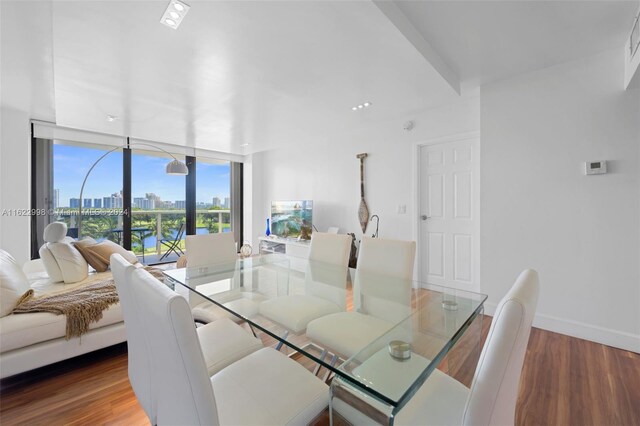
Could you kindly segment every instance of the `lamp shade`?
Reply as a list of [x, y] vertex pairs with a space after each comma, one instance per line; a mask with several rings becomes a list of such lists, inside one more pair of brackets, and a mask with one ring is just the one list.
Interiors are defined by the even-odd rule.
[[174, 160], [168, 163], [166, 167], [166, 174], [171, 175], [188, 175], [189, 172], [187, 167], [186, 164], [178, 160], [174, 159]]

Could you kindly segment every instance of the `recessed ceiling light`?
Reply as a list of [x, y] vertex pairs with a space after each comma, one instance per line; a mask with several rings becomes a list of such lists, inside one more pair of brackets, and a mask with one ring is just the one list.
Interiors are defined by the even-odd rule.
[[239, 146], [244, 147], [251, 145], [248, 143], [244, 143]]
[[365, 103], [357, 105], [357, 106], [352, 107], [352, 110], [355, 111], [362, 109], [363, 109], [372, 105], [372, 103], [370, 102], [365, 102]]
[[163, 24], [173, 29], [177, 29], [180, 24], [188, 12], [191, 7], [179, 0], [171, 0], [166, 8], [160, 21]]
[[118, 119], [118, 117], [113, 115], [107, 115], [107, 118], [106, 116], [107, 121], [112, 122]]

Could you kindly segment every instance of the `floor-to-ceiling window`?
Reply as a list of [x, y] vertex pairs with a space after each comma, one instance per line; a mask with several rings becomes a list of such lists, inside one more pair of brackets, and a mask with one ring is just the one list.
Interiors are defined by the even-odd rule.
[[[52, 145], [51, 180], [49, 203], [52, 213], [52, 220], [65, 222], [69, 230], [68, 235], [75, 237], [91, 237], [99, 241], [109, 239], [120, 244], [122, 240], [122, 210], [123, 206], [122, 189], [122, 151], [111, 152], [96, 164], [86, 181], [81, 200], [80, 195], [83, 180], [94, 163], [109, 151], [113, 147], [84, 144], [72, 144], [54, 140]], [[78, 215], [82, 211], [81, 221]]]
[[224, 161], [205, 159], [198, 159], [196, 163], [196, 233], [211, 233], [232, 232], [231, 215], [231, 163], [228, 161]]
[[[181, 176], [166, 175], [165, 170], [166, 164], [174, 159], [166, 153], [148, 150], [140, 150], [134, 148], [132, 153], [131, 166], [131, 193], [132, 197], [131, 208], [131, 248], [137, 256], [144, 257], [145, 263], [154, 263], [162, 261], [175, 261], [184, 250], [184, 244], [186, 219], [185, 178]], [[179, 160], [184, 161], [184, 156], [177, 156]]]
[[[237, 242], [242, 243], [242, 164], [203, 157], [186, 157], [173, 152], [171, 146], [165, 145], [158, 151], [144, 143], [142, 149], [131, 142], [131, 151], [123, 152], [126, 143], [123, 138], [123, 145], [104, 145], [80, 142], [69, 142], [52, 138], [34, 136], [32, 140], [32, 208], [49, 213], [45, 215], [37, 215], [32, 218], [32, 257], [38, 257], [38, 249], [43, 244], [42, 235], [44, 227], [53, 221], [62, 221], [68, 224], [68, 235], [76, 238], [91, 237], [99, 241], [109, 239], [136, 253], [141, 260], [148, 264], [175, 261], [185, 248], [185, 237], [189, 232], [198, 234], [225, 232], [233, 232]], [[165, 174], [166, 164], [173, 159], [172, 154], [180, 161], [193, 162], [195, 179]], [[80, 189], [87, 172], [94, 166], [87, 180], [80, 201]], [[130, 204], [124, 199], [130, 190]], [[172, 155], [161, 151], [169, 149]], [[180, 146], [175, 151], [185, 151]], [[189, 202], [195, 198], [194, 205]]]

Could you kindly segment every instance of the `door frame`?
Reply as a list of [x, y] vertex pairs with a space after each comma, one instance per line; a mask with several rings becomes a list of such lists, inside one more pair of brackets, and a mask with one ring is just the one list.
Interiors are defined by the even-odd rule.
[[481, 287], [480, 278], [481, 267], [480, 266], [480, 241], [481, 237], [480, 232], [480, 222], [481, 218], [480, 213], [480, 190], [481, 186], [480, 173], [480, 157], [481, 143], [479, 131], [475, 131], [439, 137], [413, 143], [413, 180], [414, 184], [413, 205], [413, 237], [416, 242], [416, 271], [417, 281], [421, 282], [423, 265], [421, 261], [421, 254], [423, 249], [421, 246], [420, 220], [421, 212], [421, 191], [420, 178], [422, 170], [420, 162], [421, 158], [420, 153], [421, 148], [425, 146], [448, 143], [472, 140], [476, 151], [473, 163], [473, 174], [474, 224], [473, 229], [476, 236], [473, 246], [472, 259], [474, 259], [474, 281], [473, 286], [468, 290], [479, 292]]

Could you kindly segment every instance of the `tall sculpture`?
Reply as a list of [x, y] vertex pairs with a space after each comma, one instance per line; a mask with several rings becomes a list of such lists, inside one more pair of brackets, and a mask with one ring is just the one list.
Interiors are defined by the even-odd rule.
[[360, 159], [360, 180], [361, 198], [359, 207], [358, 212], [358, 216], [361, 227], [363, 234], [366, 230], [369, 220], [369, 212], [368, 207], [365, 200], [364, 189], [364, 160], [368, 154], [366, 153], [362, 153], [355, 156]]

